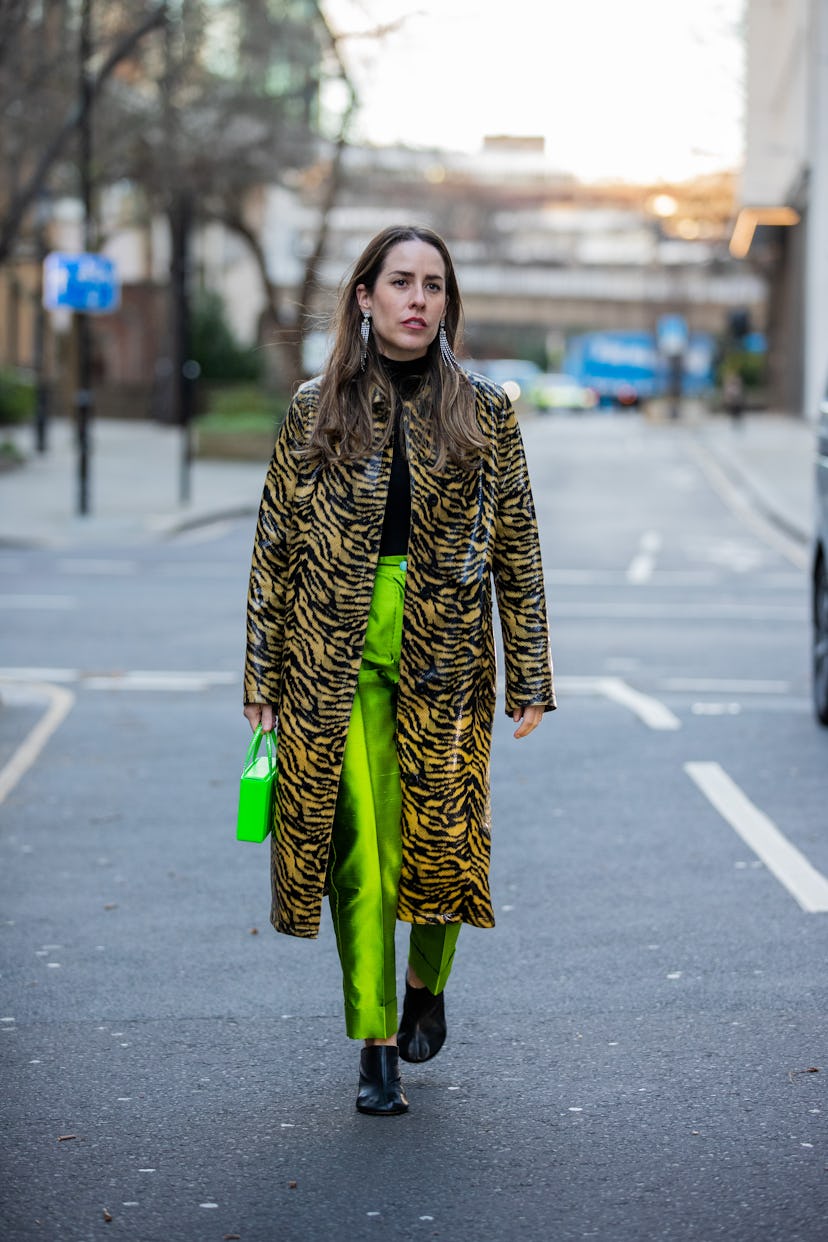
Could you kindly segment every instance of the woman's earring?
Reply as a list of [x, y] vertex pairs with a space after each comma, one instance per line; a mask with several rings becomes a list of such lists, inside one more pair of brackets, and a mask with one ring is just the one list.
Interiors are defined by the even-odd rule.
[[371, 320], [370, 312], [364, 310], [362, 321], [360, 327], [360, 334], [362, 343], [360, 363], [361, 368], [364, 372], [366, 366]]
[[443, 360], [448, 367], [455, 369], [460, 369], [460, 365], [449, 344], [445, 329], [445, 320], [441, 319], [438, 336], [440, 350]]

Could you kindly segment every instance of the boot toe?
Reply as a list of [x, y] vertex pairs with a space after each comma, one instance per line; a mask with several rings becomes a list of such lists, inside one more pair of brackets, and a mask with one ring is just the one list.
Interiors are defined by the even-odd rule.
[[408, 1111], [409, 1104], [404, 1092], [399, 1072], [398, 1049], [387, 1045], [377, 1045], [361, 1049], [359, 1086], [356, 1104], [357, 1110], [365, 1114], [381, 1116], [399, 1115]]
[[407, 984], [402, 1017], [398, 1034], [399, 1057], [410, 1063], [422, 1063], [436, 1056], [445, 1042], [447, 1031], [443, 992], [435, 996], [424, 988], [414, 989]]

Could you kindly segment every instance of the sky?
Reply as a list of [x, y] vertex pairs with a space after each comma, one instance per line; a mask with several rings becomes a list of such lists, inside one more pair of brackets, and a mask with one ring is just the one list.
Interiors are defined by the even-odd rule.
[[[364, 103], [353, 136], [360, 141], [476, 152], [487, 134], [543, 135], [550, 167], [590, 180], [622, 178], [629, 181], [687, 179], [702, 173], [739, 167], [742, 158], [743, 54], [740, 32], [746, 0], [323, 0], [332, 28], [349, 37], [339, 45]], [[380, 38], [352, 37], [402, 19], [399, 29]]]

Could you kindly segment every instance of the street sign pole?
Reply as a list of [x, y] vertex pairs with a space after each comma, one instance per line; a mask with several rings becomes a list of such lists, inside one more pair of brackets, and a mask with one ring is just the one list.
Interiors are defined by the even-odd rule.
[[190, 243], [193, 205], [191, 196], [187, 190], [180, 190], [176, 195], [171, 214], [171, 282], [173, 297], [174, 404], [175, 416], [181, 431], [179, 480], [179, 499], [182, 504], [190, 503], [191, 495], [191, 471], [193, 455], [193, 434], [192, 423], [194, 408], [195, 382], [201, 372], [198, 364], [191, 358], [192, 344], [192, 331], [190, 301]]
[[[75, 407], [77, 446], [77, 510], [80, 515], [87, 515], [90, 510], [89, 484], [90, 464], [90, 426], [93, 409], [91, 385], [92, 371], [90, 321], [85, 311], [77, 314], [77, 386], [75, 396]], [[80, 42], [80, 76], [79, 87], [81, 99], [80, 152], [80, 168], [84, 221], [84, 250], [89, 253], [93, 247], [92, 231], [91, 136], [91, 85], [88, 67], [91, 48], [91, 0], [83, 0]]]
[[[50, 411], [50, 393], [46, 373], [45, 349], [46, 335], [46, 309], [42, 295], [35, 309], [33, 352], [33, 362], [36, 379], [34, 428], [36, 451], [41, 454], [47, 452]], [[42, 191], [38, 200], [36, 219], [38, 259], [41, 270], [41, 283], [43, 283], [43, 266], [48, 250], [47, 242], [48, 202], [46, 193]]]
[[[43, 262], [43, 299], [45, 307], [50, 310], [71, 309], [75, 312], [74, 331], [76, 384], [74, 402], [77, 454], [77, 513], [85, 515], [90, 512], [91, 424], [93, 409], [91, 315], [111, 313], [118, 308], [120, 296], [120, 286], [114, 262], [105, 256], [90, 252], [78, 254], [51, 252]], [[92, 242], [91, 223], [86, 232], [86, 242]]]
[[658, 348], [667, 362], [667, 392], [670, 402], [669, 408], [670, 418], [675, 420], [680, 417], [684, 383], [684, 360], [689, 338], [687, 322], [683, 316], [678, 314], [669, 314], [660, 316], [657, 329]]

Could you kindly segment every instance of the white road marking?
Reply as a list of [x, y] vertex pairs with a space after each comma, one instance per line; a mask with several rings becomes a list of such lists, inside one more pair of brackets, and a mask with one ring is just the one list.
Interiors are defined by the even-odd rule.
[[661, 688], [670, 691], [686, 691], [696, 693], [756, 693], [760, 694], [787, 693], [790, 689], [790, 683], [783, 680], [691, 678], [667, 678], [660, 683]]
[[122, 673], [86, 676], [81, 680], [84, 688], [99, 691], [177, 691], [196, 692], [205, 690], [218, 685], [233, 685], [241, 679], [237, 673], [150, 672], [132, 671]]
[[620, 678], [603, 678], [601, 691], [607, 698], [628, 708], [635, 714], [651, 729], [665, 731], [679, 730], [682, 722], [662, 703], [653, 697], [635, 690]]
[[680, 603], [611, 602], [589, 603], [569, 602], [558, 600], [552, 606], [555, 617], [586, 620], [617, 619], [637, 620], [716, 621], [769, 621], [806, 623], [808, 611], [804, 599], [801, 605], [734, 603], [712, 603], [708, 604], [684, 602]]
[[37, 683], [19, 683], [13, 686], [2, 686], [2, 698], [5, 703], [28, 706], [34, 703], [48, 703], [47, 710], [9, 760], [0, 771], [0, 802], [1, 804], [29, 768], [34, 764], [49, 738], [61, 724], [75, 702], [75, 694], [60, 686]]
[[652, 577], [655, 566], [656, 556], [662, 545], [661, 535], [654, 531], [647, 531], [641, 537], [639, 544], [639, 550], [627, 569], [626, 576], [629, 582], [639, 585], [649, 581]]
[[213, 578], [244, 577], [245, 569], [240, 570], [238, 564], [225, 561], [212, 561], [210, 562], [169, 562], [156, 564], [155, 569], [163, 576], [171, 576], [177, 578]]
[[53, 682], [65, 684], [75, 684], [87, 689], [110, 691], [136, 690], [147, 691], [202, 691], [215, 686], [236, 685], [241, 679], [240, 673], [224, 671], [115, 670], [111, 671], [83, 670], [68, 668], [0, 668], [0, 681], [15, 682]]
[[137, 573], [138, 564], [134, 561], [117, 559], [72, 557], [59, 559], [56, 566], [61, 572], [73, 574], [127, 576]]
[[659, 731], [673, 731], [681, 728], [681, 721], [660, 701], [651, 696], [635, 690], [626, 682], [616, 677], [561, 677], [556, 680], [561, 693], [596, 695], [603, 696], [616, 703], [627, 708], [650, 728]]
[[[623, 585], [628, 579], [629, 571], [607, 570], [558, 569], [544, 572], [544, 576], [547, 586], [604, 586]], [[664, 570], [654, 570], [651, 581], [654, 586], [709, 586], [716, 585], [722, 581], [723, 574], [715, 569], [705, 570], [680, 571]], [[789, 581], [794, 582], [801, 586], [801, 580], [789, 574]]]
[[44, 610], [51, 611], [70, 610], [77, 607], [77, 599], [72, 596], [57, 594], [52, 595], [32, 594], [9, 594], [0, 596], [0, 608], [23, 610]]
[[6, 667], [0, 669], [0, 681], [29, 682], [48, 682], [71, 683], [79, 680], [81, 676], [80, 671], [76, 669], [36, 667]]
[[635, 555], [626, 572], [626, 577], [629, 582], [638, 585], [648, 582], [652, 577], [655, 562], [651, 554], [642, 552]]
[[802, 909], [810, 913], [828, 913], [828, 879], [815, 869], [803, 854], [787, 839], [770, 819], [754, 805], [717, 762], [691, 762], [684, 765], [686, 772], [719, 813], [733, 828], [795, 899]]

